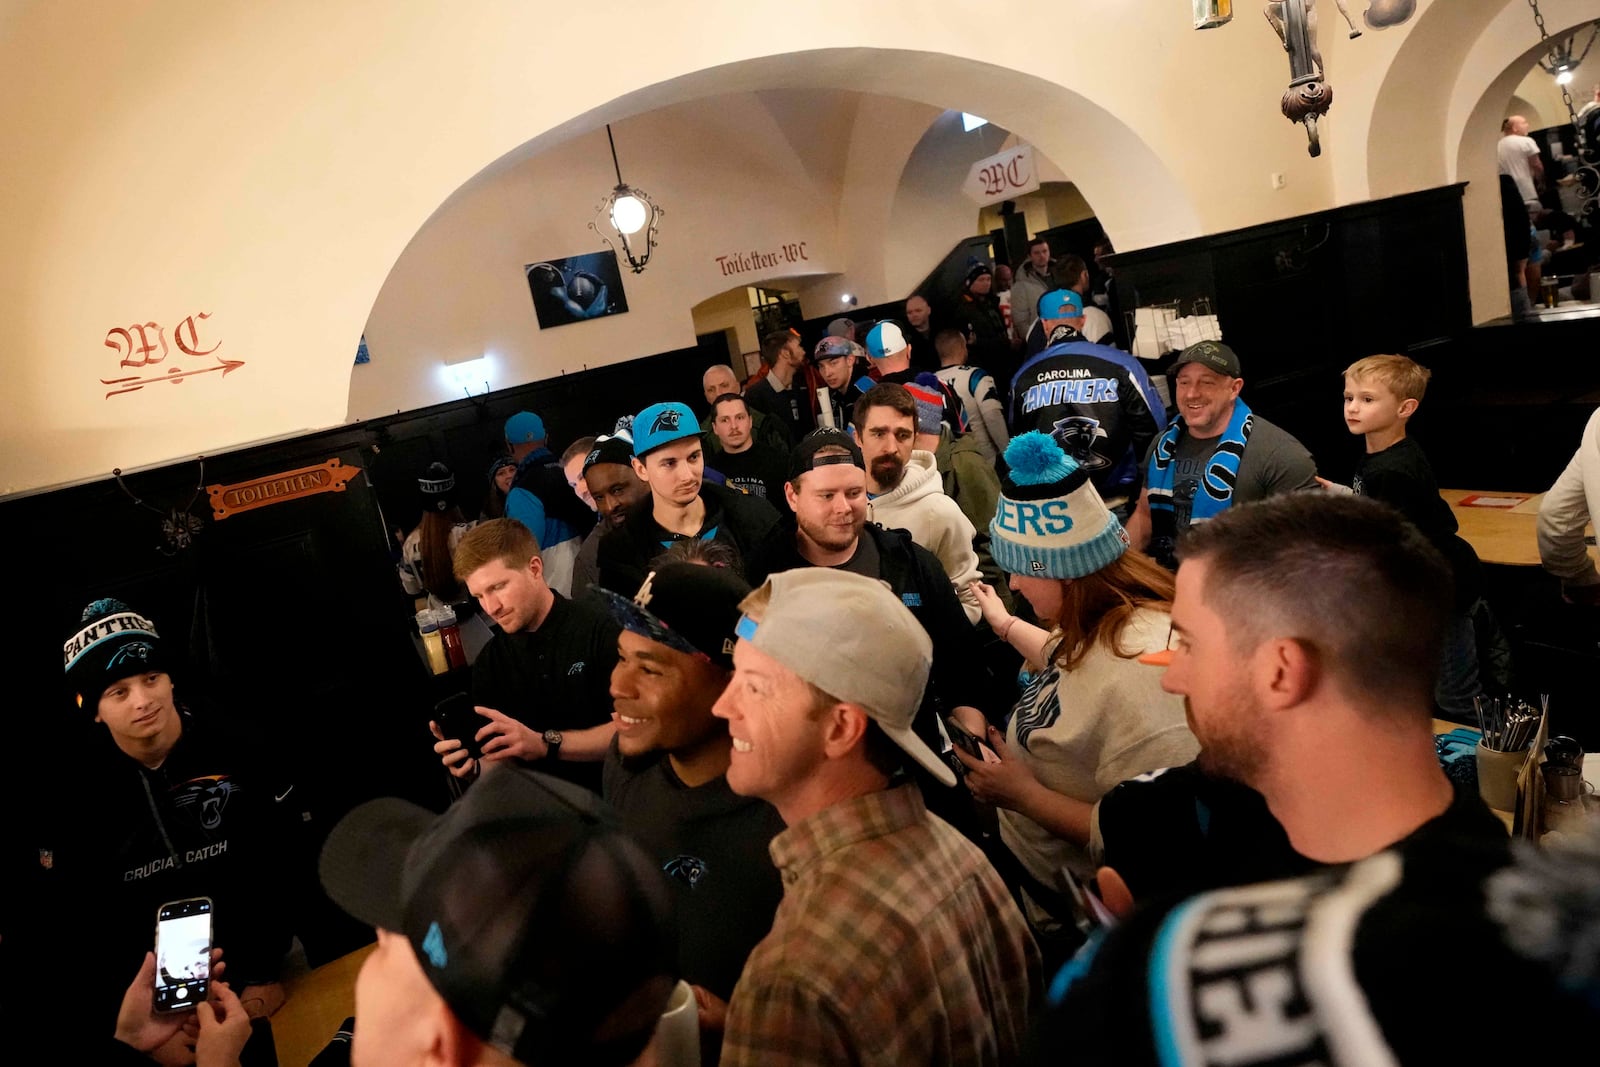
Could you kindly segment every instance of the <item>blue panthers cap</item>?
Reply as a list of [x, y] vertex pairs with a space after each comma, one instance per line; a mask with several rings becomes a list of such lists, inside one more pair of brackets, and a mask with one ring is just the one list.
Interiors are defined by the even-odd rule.
[[530, 411], [520, 411], [508, 419], [504, 428], [505, 438], [509, 444], [516, 445], [544, 440], [546, 436], [545, 426], [540, 416]]
[[1077, 292], [1067, 289], [1057, 289], [1043, 295], [1038, 302], [1038, 317], [1052, 319], [1081, 317], [1085, 311], [1081, 296]]
[[689, 406], [678, 402], [667, 402], [652, 405], [646, 408], [635, 417], [633, 425], [634, 437], [633, 455], [638, 459], [662, 446], [690, 436], [700, 436], [700, 427]]
[[895, 355], [908, 347], [900, 328], [894, 322], [881, 322], [873, 327], [868, 333], [865, 347], [869, 355], [876, 360], [883, 360]]

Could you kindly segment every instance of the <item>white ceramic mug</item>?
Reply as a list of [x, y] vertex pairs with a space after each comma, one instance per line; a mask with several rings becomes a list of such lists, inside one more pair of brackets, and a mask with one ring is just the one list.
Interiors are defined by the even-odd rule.
[[700, 1047], [698, 1009], [692, 988], [687, 982], [680, 980], [672, 992], [665, 1010], [659, 1021], [655, 1040], [657, 1067], [700, 1067]]

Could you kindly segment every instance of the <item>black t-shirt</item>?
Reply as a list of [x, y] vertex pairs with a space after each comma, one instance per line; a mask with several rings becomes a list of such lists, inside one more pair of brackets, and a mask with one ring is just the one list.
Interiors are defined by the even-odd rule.
[[604, 797], [619, 814], [623, 825], [658, 863], [675, 890], [680, 962], [684, 979], [728, 1000], [751, 951], [770, 930], [783, 887], [767, 847], [774, 836], [785, 828], [782, 818], [767, 801], [733, 794], [723, 776], [691, 789], [678, 778], [664, 752], [623, 760], [614, 741], [604, 764]]
[[1353, 492], [1388, 503], [1417, 527], [1450, 563], [1456, 582], [1458, 607], [1468, 607], [1480, 594], [1479, 561], [1470, 545], [1458, 535], [1458, 523], [1448, 504], [1440, 496], [1434, 474], [1421, 446], [1408, 437], [1381, 451], [1363, 456], [1352, 482]]
[[741, 453], [722, 452], [716, 458], [716, 467], [724, 476], [727, 485], [747, 494], [760, 497], [780, 510], [788, 511], [783, 488], [786, 480], [787, 468], [785, 458], [757, 443], [753, 444]]
[[[1507, 1018], [1538, 1018], [1548, 1031], [1547, 1009], [1557, 1008], [1553, 976], [1512, 953], [1485, 908], [1485, 880], [1510, 860], [1509, 839], [1475, 794], [1458, 792], [1450, 808], [1384, 853], [1353, 865], [1324, 868], [1297, 880], [1222, 889], [1169, 906], [1144, 907], [1063, 969], [1050, 991], [1050, 1005], [1032, 1038], [1027, 1063], [1056, 1063], [1069, 1049], [1074, 1065], [1232, 1062], [1237, 1064], [1510, 1062], [1527, 1058], [1520, 1026], [1475, 1026], [1460, 1016], [1463, 995], [1491, 986], [1518, 1004], [1495, 1003]], [[1340, 1037], [1339, 1055], [1330, 1054], [1328, 1037]]]
[[1318, 866], [1294, 851], [1286, 834], [1258, 792], [1232, 780], [1206, 774], [1194, 762], [1121, 782], [1099, 800], [1096, 816], [1103, 853], [1100, 862], [1118, 872], [1137, 901], [1185, 895], [1217, 887], [1298, 876]]
[[[498, 710], [536, 730], [577, 730], [603, 725], [611, 721], [610, 675], [617, 659], [617, 638], [621, 628], [598, 599], [569, 600], [557, 593], [550, 613], [536, 630], [497, 635], [486, 645], [473, 665], [472, 698], [477, 704]], [[534, 768], [598, 792], [601, 784], [600, 763], [546, 759]]]
[[881, 556], [876, 542], [871, 536], [860, 536], [858, 540], [856, 550], [849, 559], [833, 568], [875, 579], [880, 578], [882, 569]]
[[913, 370], [919, 372], [936, 372], [941, 366], [934, 338], [940, 326], [930, 320], [928, 332], [924, 334], [908, 323], [903, 325], [903, 335], [911, 350], [911, 361]]
[[[1099, 801], [1096, 818], [1103, 851], [1101, 862], [1121, 875], [1137, 902], [1184, 896], [1211, 889], [1300, 876], [1323, 866], [1295, 851], [1284, 830], [1258, 792], [1238, 782], [1206, 773], [1195, 762], [1140, 777], [1118, 784]], [[1504, 829], [1474, 791], [1455, 788], [1452, 803], [1443, 813], [1419, 827], [1405, 842], [1430, 838], [1494, 840], [1505, 837]]]

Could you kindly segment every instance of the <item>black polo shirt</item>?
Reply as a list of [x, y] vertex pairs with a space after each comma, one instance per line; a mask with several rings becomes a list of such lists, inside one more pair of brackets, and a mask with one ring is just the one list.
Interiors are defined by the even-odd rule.
[[[498, 634], [484, 648], [473, 665], [472, 696], [475, 703], [495, 709], [542, 733], [546, 730], [580, 730], [611, 722], [610, 676], [617, 658], [617, 641], [620, 628], [599, 599], [569, 600], [556, 592], [550, 612], [537, 630]], [[599, 792], [601, 781], [601, 763], [542, 760], [534, 768]]]

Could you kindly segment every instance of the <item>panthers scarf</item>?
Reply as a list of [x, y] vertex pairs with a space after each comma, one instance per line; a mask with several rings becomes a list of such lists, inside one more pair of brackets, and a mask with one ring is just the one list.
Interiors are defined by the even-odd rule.
[[[1203, 471], [1190, 503], [1189, 525], [1209, 520], [1231, 505], [1244, 451], [1253, 428], [1253, 414], [1243, 400], [1235, 398], [1232, 416]], [[1152, 526], [1149, 554], [1169, 568], [1177, 566], [1174, 552], [1178, 533], [1173, 496], [1177, 443], [1186, 426], [1180, 417], [1158, 438], [1148, 466], [1147, 478]]]

